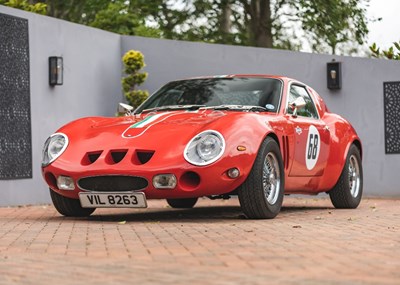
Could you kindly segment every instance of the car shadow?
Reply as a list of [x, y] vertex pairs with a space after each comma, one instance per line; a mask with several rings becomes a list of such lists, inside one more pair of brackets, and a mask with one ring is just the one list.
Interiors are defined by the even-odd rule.
[[[189, 209], [156, 208], [145, 210], [135, 210], [131, 212], [126, 211], [119, 213], [115, 211], [111, 213], [104, 211], [97, 211], [92, 216], [85, 218], [78, 218], [80, 219], [102, 222], [174, 222], [187, 223], [199, 221], [214, 221], [212, 222], [221, 221], [244, 220], [248, 218], [243, 213], [240, 206], [202, 206]], [[296, 214], [307, 213], [312, 211], [331, 210], [334, 208], [332, 207], [310, 206], [297, 206], [283, 207], [277, 218], [283, 218]]]

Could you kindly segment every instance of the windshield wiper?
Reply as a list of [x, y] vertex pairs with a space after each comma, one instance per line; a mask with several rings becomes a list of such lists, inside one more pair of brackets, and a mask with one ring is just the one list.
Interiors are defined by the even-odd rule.
[[259, 112], [270, 112], [267, 108], [260, 106], [247, 106], [251, 108], [247, 109], [250, 111]]
[[197, 110], [200, 108], [205, 107], [205, 105], [167, 105], [169, 106], [164, 106], [151, 108], [143, 110], [142, 112], [150, 112], [163, 111], [180, 110], [189, 110], [194, 111], [192, 110]]
[[253, 112], [265, 112], [269, 110], [265, 108], [260, 106], [256, 106], [240, 105], [220, 105], [218, 106], [208, 107], [208, 108], [216, 110], [235, 110]]

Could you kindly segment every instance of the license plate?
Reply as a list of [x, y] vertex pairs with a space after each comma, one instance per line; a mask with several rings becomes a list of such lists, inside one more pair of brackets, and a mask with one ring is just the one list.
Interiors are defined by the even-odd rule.
[[145, 194], [141, 192], [137, 193], [125, 193], [114, 192], [110, 193], [96, 192], [84, 193], [86, 192], [82, 192], [78, 194], [82, 208], [146, 208], [147, 204]]

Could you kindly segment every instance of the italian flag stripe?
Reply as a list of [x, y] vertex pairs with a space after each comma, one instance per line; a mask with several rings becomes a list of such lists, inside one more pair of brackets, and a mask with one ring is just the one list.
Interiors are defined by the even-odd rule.
[[142, 128], [158, 119], [159, 118], [165, 114], [160, 114], [156, 115], [150, 116], [147, 117], [143, 120], [132, 125], [130, 128]]

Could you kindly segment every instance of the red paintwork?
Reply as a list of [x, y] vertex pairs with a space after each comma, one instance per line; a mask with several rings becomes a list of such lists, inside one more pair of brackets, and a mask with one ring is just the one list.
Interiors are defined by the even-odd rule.
[[[299, 116], [295, 118], [285, 113], [290, 83], [304, 84], [289, 78], [265, 75], [233, 75], [240, 77], [270, 77], [280, 79], [284, 84], [282, 100], [279, 112], [275, 114], [267, 113], [201, 110], [190, 112], [184, 111], [160, 112], [161, 117], [142, 134], [134, 138], [125, 138], [121, 136], [129, 126], [144, 119], [151, 114], [127, 117], [110, 118], [94, 117], [79, 119], [61, 128], [57, 132], [65, 133], [69, 139], [69, 144], [65, 152], [55, 161], [42, 169], [43, 175], [52, 190], [67, 197], [78, 199], [78, 194], [81, 190], [76, 187], [74, 191], [63, 191], [58, 189], [53, 180], [49, 178], [51, 173], [55, 178], [61, 175], [72, 177], [75, 182], [82, 177], [101, 175], [132, 175], [144, 177], [149, 181], [149, 186], [143, 191], [148, 199], [159, 198], [185, 198], [224, 194], [231, 192], [244, 182], [251, 169], [261, 143], [266, 136], [271, 136], [277, 140], [280, 146], [285, 168], [285, 193], [301, 193], [314, 194], [330, 190], [338, 180], [344, 165], [347, 152], [351, 144], [355, 143], [361, 150], [361, 142], [352, 126], [342, 117], [329, 112], [321, 97], [312, 89], [307, 87], [315, 102], [320, 116], [320, 120], [313, 120]], [[208, 166], [194, 166], [184, 159], [183, 152], [186, 145], [197, 133], [211, 129], [219, 132], [225, 137], [226, 147], [223, 157]], [[305, 166], [305, 157], [307, 133], [310, 123], [318, 129], [321, 136], [321, 150], [315, 167], [309, 171]], [[176, 189], [155, 189], [152, 184], [153, 175], [172, 172], [179, 180]], [[131, 159], [136, 150], [151, 150], [156, 152], [148, 163], [142, 165]], [[121, 162], [111, 165], [106, 157], [110, 150], [118, 150], [125, 149], [129, 151]], [[182, 175], [188, 171], [196, 172], [200, 177], [200, 184], [192, 186], [182, 180]], [[86, 166], [81, 162], [86, 153], [103, 151], [95, 163]], [[228, 177], [225, 171], [236, 166], [240, 171], [240, 176], [234, 180]], [[294, 131], [298, 125], [303, 129], [303, 134], [299, 135]], [[237, 151], [238, 145], [247, 147], [245, 151]]]

